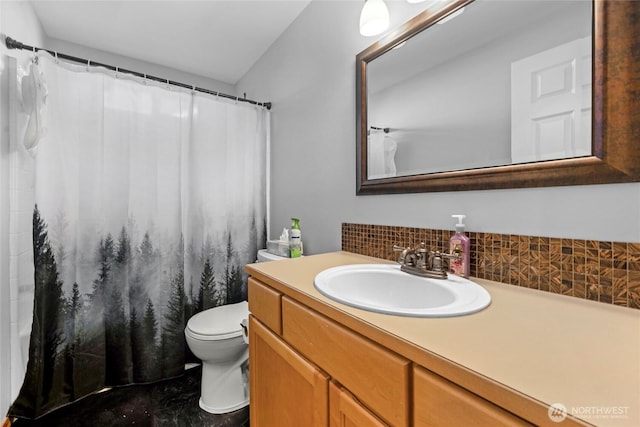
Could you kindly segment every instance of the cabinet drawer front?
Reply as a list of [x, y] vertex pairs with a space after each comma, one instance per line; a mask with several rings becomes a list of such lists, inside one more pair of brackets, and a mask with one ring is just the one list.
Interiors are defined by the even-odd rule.
[[387, 423], [396, 426], [409, 426], [409, 406], [410, 362], [350, 330], [288, 298], [282, 297], [283, 336], [293, 347], [343, 385]]
[[248, 280], [248, 295], [249, 311], [255, 315], [264, 324], [278, 335], [282, 335], [281, 308], [281, 294], [251, 277]]
[[414, 369], [414, 426], [442, 426], [453, 425], [474, 427], [513, 426], [531, 426], [531, 424], [449, 381], [417, 365]]

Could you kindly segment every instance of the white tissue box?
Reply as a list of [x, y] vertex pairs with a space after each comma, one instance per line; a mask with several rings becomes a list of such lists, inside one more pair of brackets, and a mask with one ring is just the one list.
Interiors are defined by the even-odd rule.
[[288, 242], [279, 240], [268, 240], [267, 243], [267, 252], [276, 255], [284, 257], [289, 257], [290, 255]]

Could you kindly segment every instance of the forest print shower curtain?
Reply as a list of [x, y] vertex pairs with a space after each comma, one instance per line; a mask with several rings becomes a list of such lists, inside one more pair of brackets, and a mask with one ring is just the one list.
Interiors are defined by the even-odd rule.
[[12, 416], [33, 418], [105, 387], [150, 382], [182, 374], [188, 351], [183, 335], [187, 318], [201, 310], [246, 299], [245, 263], [254, 262], [258, 248], [265, 244], [265, 158], [269, 116], [266, 110], [243, 103], [231, 103], [208, 96], [134, 80], [100, 71], [59, 64], [42, 54], [37, 68], [46, 90], [40, 138], [31, 152], [36, 171], [33, 216], [33, 236], [35, 296], [29, 359], [23, 387], [9, 412]]

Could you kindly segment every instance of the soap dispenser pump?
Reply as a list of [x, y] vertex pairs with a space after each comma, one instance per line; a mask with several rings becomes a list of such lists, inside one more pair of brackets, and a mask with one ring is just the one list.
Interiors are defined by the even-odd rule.
[[454, 255], [458, 255], [459, 259], [452, 259], [450, 262], [450, 272], [457, 275], [467, 278], [470, 273], [470, 240], [464, 233], [465, 224], [463, 222], [466, 217], [465, 215], [456, 214], [451, 216], [456, 219], [457, 217], [456, 232], [450, 239], [449, 253]]
[[292, 218], [292, 224], [289, 236], [289, 240], [290, 258], [299, 258], [302, 254], [302, 245], [300, 223], [299, 225], [300, 220], [296, 217]]

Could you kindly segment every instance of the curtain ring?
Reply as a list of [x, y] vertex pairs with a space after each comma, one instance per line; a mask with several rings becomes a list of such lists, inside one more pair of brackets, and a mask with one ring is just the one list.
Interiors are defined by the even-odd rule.
[[87, 72], [90, 72], [91, 61], [89, 58], [87, 61]]
[[147, 85], [147, 77], [146, 73], [144, 74], [143, 75], [143, 79], [145, 80], [143, 80], [145, 85]]
[[56, 51], [54, 52], [55, 56], [55, 60], [56, 64], [59, 63], [58, 56], [58, 52]]
[[115, 76], [116, 80], [118, 77], [119, 69], [120, 68], [116, 66], [115, 69]]

